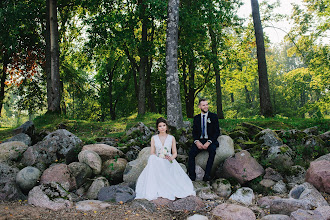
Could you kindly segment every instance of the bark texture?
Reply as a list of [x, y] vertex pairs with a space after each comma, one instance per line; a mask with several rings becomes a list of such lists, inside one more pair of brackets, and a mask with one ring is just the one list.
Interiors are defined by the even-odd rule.
[[167, 27], [166, 50], [166, 77], [167, 99], [167, 118], [169, 125], [173, 126], [179, 129], [183, 127], [183, 121], [181, 100], [180, 93], [180, 87], [178, 73], [178, 65], [177, 61], [178, 55], [177, 49], [178, 47], [178, 35], [179, 13], [179, 0], [168, 0], [168, 16]]
[[45, 42], [50, 44], [46, 48], [50, 50], [49, 55], [46, 54], [46, 59], [50, 55], [50, 61], [48, 64], [50, 68], [47, 78], [47, 90], [48, 104], [48, 112], [60, 113], [61, 111], [60, 107], [61, 99], [61, 86], [59, 70], [59, 34], [58, 30], [57, 7], [57, 0], [47, 0], [48, 18], [49, 25], [46, 30], [50, 32], [46, 34], [46, 38], [49, 37]]
[[271, 117], [273, 114], [272, 106], [270, 96], [268, 79], [267, 68], [265, 53], [264, 40], [263, 29], [261, 23], [260, 17], [258, 0], [251, 0], [252, 12], [252, 14], [254, 25], [255, 34], [257, 47], [258, 71], [259, 79], [259, 85], [260, 107], [260, 111], [261, 115], [263, 115], [267, 117]]

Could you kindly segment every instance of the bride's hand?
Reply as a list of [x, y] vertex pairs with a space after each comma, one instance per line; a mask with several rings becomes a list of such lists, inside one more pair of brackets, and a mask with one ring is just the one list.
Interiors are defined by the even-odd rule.
[[165, 158], [171, 162], [172, 160], [172, 158], [168, 155], [166, 155]]

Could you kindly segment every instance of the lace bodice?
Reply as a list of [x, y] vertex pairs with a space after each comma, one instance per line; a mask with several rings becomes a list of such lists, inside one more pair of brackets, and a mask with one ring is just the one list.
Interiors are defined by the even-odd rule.
[[168, 134], [164, 142], [164, 146], [162, 143], [158, 135], [156, 135], [154, 136], [156, 152], [156, 155], [159, 156], [162, 154], [165, 155], [171, 155], [172, 141], [173, 136]]

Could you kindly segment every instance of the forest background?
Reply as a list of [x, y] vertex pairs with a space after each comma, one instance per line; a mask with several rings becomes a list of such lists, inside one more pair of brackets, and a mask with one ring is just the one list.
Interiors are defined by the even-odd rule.
[[[166, 89], [166, 38], [167, 2], [162, 0], [90, 0], [58, 0], [56, 9], [58, 30], [57, 38], [59, 43], [59, 97], [61, 117], [79, 120], [104, 122], [151, 114], [166, 116], [167, 112]], [[242, 19], [238, 13], [242, 2], [238, 0], [180, 0], [178, 51], [178, 69], [182, 110], [184, 118], [192, 118], [197, 112], [198, 97], [208, 98], [211, 112], [218, 112], [219, 118], [232, 119], [261, 118], [258, 76], [258, 67], [256, 43], [252, 18]], [[272, 108], [272, 118], [302, 118], [329, 119], [329, 80], [330, 76], [329, 33], [330, 0], [303, 0], [303, 5], [294, 4], [292, 13], [289, 17], [274, 12], [281, 2], [271, 3], [265, 1], [260, 4], [260, 13], [263, 27], [272, 27], [281, 31], [281, 27], [273, 27], [274, 22], [287, 19], [293, 26], [280, 44], [273, 45], [265, 34], [265, 42], [269, 89]], [[0, 67], [1, 73], [0, 108], [1, 112], [0, 128], [16, 127], [27, 120], [43, 115], [50, 110], [49, 93], [47, 86], [47, 17], [49, 1], [35, 0], [36, 1], [5, 0], [0, 2]]]

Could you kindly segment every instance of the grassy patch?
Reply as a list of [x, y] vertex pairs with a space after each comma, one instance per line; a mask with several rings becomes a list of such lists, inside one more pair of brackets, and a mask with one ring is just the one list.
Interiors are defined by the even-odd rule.
[[[136, 113], [128, 117], [118, 119], [114, 121], [107, 121], [103, 122], [79, 120], [71, 119], [64, 115], [56, 115], [48, 114], [37, 117], [34, 122], [37, 132], [44, 131], [52, 132], [60, 128], [64, 128], [73, 133], [87, 143], [94, 143], [96, 138], [101, 137], [110, 137], [119, 138], [124, 135], [124, 132], [139, 122], [143, 122], [147, 126], [155, 127], [156, 119], [164, 115], [148, 113], [139, 118]], [[271, 118], [267, 119], [261, 118], [255, 119], [229, 119], [219, 120], [220, 127], [226, 131], [229, 132], [233, 130], [243, 122], [248, 122], [264, 128], [269, 128], [275, 130], [280, 129], [284, 129], [284, 130], [296, 128], [301, 130], [309, 127], [318, 126], [320, 131], [323, 132], [330, 130], [330, 119], [323, 119], [319, 120], [313, 119], [295, 119]], [[11, 137], [13, 128], [0, 128], [0, 142]], [[192, 119], [185, 118], [184, 120], [192, 123]]]

